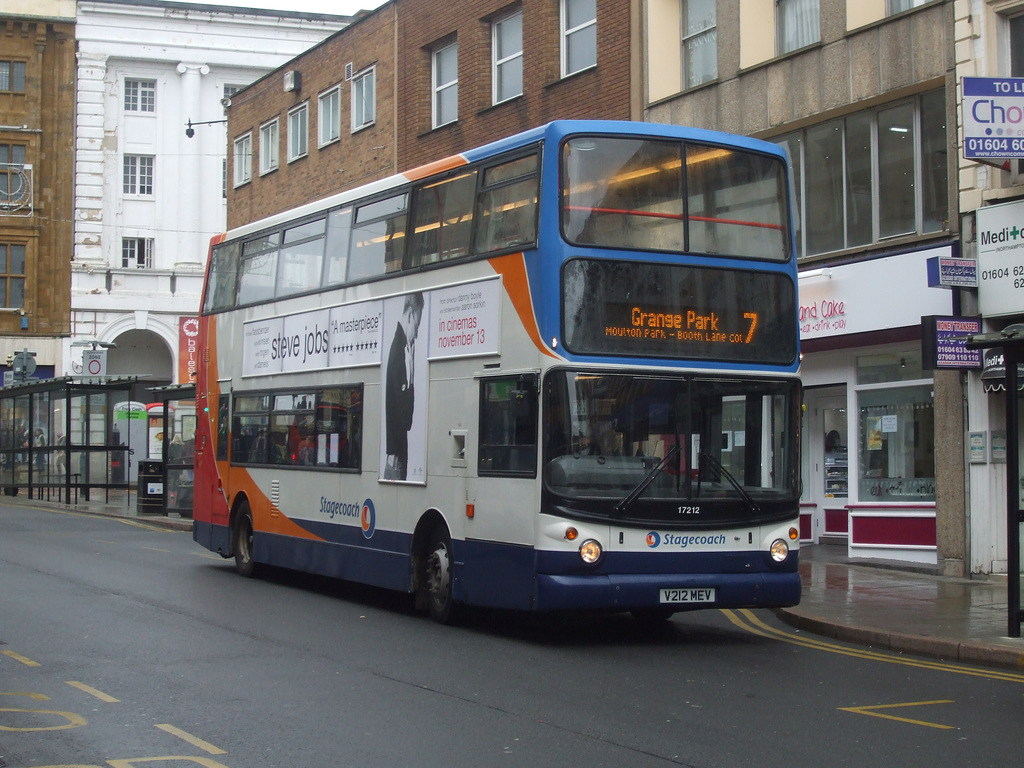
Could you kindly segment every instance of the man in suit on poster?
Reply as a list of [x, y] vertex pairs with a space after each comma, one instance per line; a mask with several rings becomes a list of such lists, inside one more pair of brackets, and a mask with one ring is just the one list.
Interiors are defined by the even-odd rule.
[[412, 425], [415, 399], [414, 384], [414, 370], [415, 346], [424, 307], [424, 296], [418, 292], [407, 295], [404, 299], [402, 314], [398, 322], [388, 357], [385, 384], [385, 434], [386, 456], [383, 478], [387, 480], [406, 480], [408, 472], [408, 433]]

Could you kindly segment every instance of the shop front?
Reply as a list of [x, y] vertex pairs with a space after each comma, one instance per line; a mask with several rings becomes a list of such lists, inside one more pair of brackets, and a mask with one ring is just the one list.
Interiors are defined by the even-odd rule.
[[952, 291], [928, 287], [927, 259], [953, 256], [954, 245], [943, 245], [802, 272], [799, 284], [801, 314], [802, 376], [805, 388], [802, 436], [802, 468], [801, 539], [806, 543], [844, 544], [852, 558], [877, 558], [931, 564], [937, 563], [936, 497], [937, 493], [936, 446], [945, 427], [936, 419], [934, 374], [923, 366], [921, 344], [921, 317], [954, 314]]

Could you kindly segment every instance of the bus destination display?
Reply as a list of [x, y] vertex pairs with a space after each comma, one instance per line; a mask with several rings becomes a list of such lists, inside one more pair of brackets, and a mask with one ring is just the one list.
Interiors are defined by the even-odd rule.
[[671, 313], [642, 304], [609, 307], [609, 316], [621, 315], [627, 323], [607, 325], [605, 329], [605, 336], [657, 340], [669, 343], [714, 344], [752, 344], [758, 325], [758, 312], [712, 311], [703, 314], [692, 309], [682, 312]]
[[795, 291], [792, 282], [783, 275], [716, 268], [651, 263], [641, 264], [605, 260], [573, 259], [563, 269], [563, 321], [566, 347], [574, 353], [662, 357], [680, 359], [758, 362], [768, 364], [788, 364], [796, 359]]

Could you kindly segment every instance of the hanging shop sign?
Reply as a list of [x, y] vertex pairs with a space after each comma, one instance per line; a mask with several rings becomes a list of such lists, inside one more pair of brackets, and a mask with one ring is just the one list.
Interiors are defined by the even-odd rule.
[[968, 349], [966, 345], [968, 335], [981, 333], [981, 317], [933, 316], [921, 317], [922, 331], [922, 365], [925, 370], [950, 369], [982, 369], [982, 349]]

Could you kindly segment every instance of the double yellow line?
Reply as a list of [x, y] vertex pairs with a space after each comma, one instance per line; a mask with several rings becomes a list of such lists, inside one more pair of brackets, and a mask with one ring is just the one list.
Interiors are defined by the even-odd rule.
[[720, 611], [736, 626], [752, 634], [811, 649], [872, 661], [902, 665], [911, 667], [1016, 683], [1024, 683], [1024, 674], [994, 669], [981, 669], [952, 663], [900, 657], [888, 652], [881, 652], [846, 646], [824, 640], [799, 635], [772, 627], [764, 623], [749, 609], [724, 609]]

